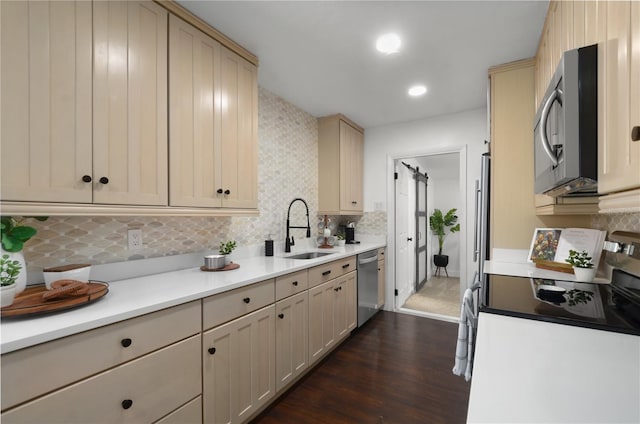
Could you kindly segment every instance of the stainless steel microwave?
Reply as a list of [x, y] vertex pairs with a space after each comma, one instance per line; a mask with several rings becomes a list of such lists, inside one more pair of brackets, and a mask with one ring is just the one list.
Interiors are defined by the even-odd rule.
[[597, 44], [568, 51], [564, 53], [541, 102], [534, 121], [534, 149], [535, 193], [553, 196], [578, 195], [589, 195], [597, 192], [597, 147], [598, 129]]

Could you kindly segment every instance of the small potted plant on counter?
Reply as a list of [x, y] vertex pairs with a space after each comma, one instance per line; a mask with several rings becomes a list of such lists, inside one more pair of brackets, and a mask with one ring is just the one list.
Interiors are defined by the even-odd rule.
[[336, 235], [337, 241], [337, 245], [340, 246], [345, 246], [346, 241], [345, 240], [345, 234], [342, 232], [338, 232]]
[[20, 274], [20, 270], [22, 269], [22, 264], [17, 260], [10, 258], [9, 254], [5, 253], [0, 256], [0, 307], [10, 306], [13, 302], [16, 294], [16, 282]]
[[569, 250], [569, 257], [565, 261], [573, 266], [573, 270], [577, 281], [582, 282], [592, 282], [595, 276], [596, 270], [592, 261], [592, 257], [588, 256], [588, 253], [584, 250], [580, 252], [573, 250]]
[[220, 254], [225, 256], [225, 260], [224, 264], [225, 266], [229, 264], [230, 263], [229, 256], [232, 252], [237, 246], [237, 244], [235, 240], [230, 241], [222, 242], [221, 242], [220, 246], [219, 251]]
[[[25, 289], [27, 284], [26, 265], [22, 251], [25, 243], [33, 237], [37, 232], [35, 228], [27, 225], [23, 225], [24, 220], [31, 217], [22, 217], [2, 216], [0, 220], [1, 252], [2, 256], [8, 255], [10, 260], [19, 262], [20, 266], [15, 281], [15, 295], [19, 294]], [[45, 221], [49, 217], [32, 217], [38, 221]]]

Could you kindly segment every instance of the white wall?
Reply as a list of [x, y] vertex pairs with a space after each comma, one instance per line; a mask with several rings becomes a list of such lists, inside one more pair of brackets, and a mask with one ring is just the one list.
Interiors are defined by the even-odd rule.
[[[397, 158], [422, 156], [437, 153], [461, 152], [462, 166], [460, 170], [461, 180], [461, 197], [466, 200], [460, 208], [459, 219], [462, 229], [460, 236], [460, 252], [467, 267], [460, 267], [461, 291], [468, 285], [468, 280], [472, 275], [467, 276], [467, 270], [472, 271], [474, 267], [472, 254], [473, 250], [475, 180], [480, 178], [480, 155], [487, 150], [484, 142], [487, 132], [486, 108], [404, 123], [366, 129], [365, 136], [364, 202], [365, 212], [373, 211], [375, 203], [387, 210], [388, 233], [386, 237], [392, 254], [395, 249], [393, 226], [394, 217], [393, 206], [390, 199], [393, 199], [393, 168], [392, 159]], [[395, 258], [391, 253], [387, 258], [387, 280], [392, 283], [395, 272]], [[387, 299], [392, 299], [394, 284], [387, 284]], [[395, 303], [387, 301], [386, 306]]]

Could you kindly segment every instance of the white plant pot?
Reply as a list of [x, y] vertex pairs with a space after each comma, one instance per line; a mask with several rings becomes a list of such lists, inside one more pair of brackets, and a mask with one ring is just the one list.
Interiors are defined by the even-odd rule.
[[21, 269], [15, 284], [15, 294], [16, 296], [26, 289], [27, 281], [27, 273], [25, 260], [22, 252], [7, 252], [3, 249], [0, 250], [2, 255], [8, 254], [11, 261], [12, 260], [17, 260], [21, 265]]
[[594, 268], [582, 268], [574, 267], [573, 270], [575, 275], [576, 281], [589, 283], [593, 281], [596, 273], [596, 269]]
[[0, 307], [10, 306], [13, 302], [16, 294], [15, 286], [17, 285], [13, 284], [8, 286], [0, 286]]

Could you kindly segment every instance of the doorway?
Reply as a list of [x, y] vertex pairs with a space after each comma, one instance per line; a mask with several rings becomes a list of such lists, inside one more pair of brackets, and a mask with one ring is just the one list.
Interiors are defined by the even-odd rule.
[[461, 153], [457, 152], [400, 158], [394, 161], [397, 177], [395, 181], [395, 194], [396, 294], [395, 310], [453, 320], [458, 319], [460, 308], [460, 278], [466, 261], [462, 260], [461, 247], [462, 233], [447, 234], [443, 247], [443, 253], [449, 256], [446, 275], [434, 276], [433, 254], [438, 252], [438, 244], [429, 227], [429, 217], [435, 208], [440, 209], [444, 213], [453, 208], [458, 210], [459, 221], [464, 208], [461, 178]]

